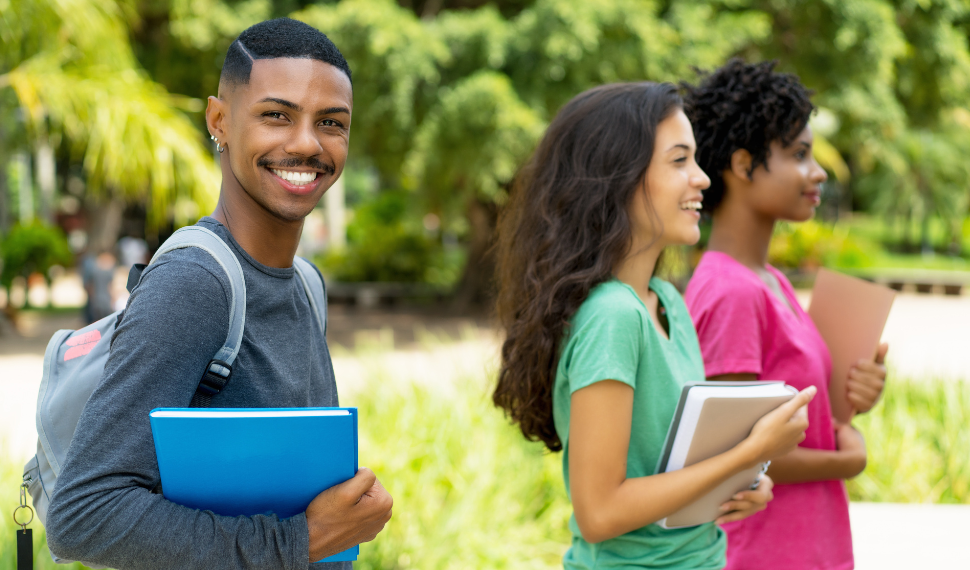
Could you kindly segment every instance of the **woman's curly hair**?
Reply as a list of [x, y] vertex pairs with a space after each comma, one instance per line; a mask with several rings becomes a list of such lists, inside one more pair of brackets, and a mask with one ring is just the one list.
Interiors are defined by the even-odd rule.
[[712, 73], [704, 74], [699, 85], [681, 84], [684, 89], [684, 110], [692, 125], [697, 145], [696, 158], [699, 165], [711, 178], [711, 186], [704, 192], [703, 211], [711, 214], [722, 201], [725, 189], [721, 173], [730, 166], [733, 153], [741, 148], [747, 150], [753, 158], [749, 172], [749, 177], [758, 166], [767, 166], [770, 143], [777, 140], [784, 146], [790, 145], [805, 127], [815, 107], [809, 99], [813, 92], [805, 87], [796, 75], [773, 72], [776, 61], [747, 64], [738, 58], [734, 58]]
[[599, 86], [577, 95], [558, 112], [528, 163], [521, 170], [513, 183], [509, 201], [499, 218], [497, 251], [499, 288], [496, 311], [506, 334], [501, 353], [501, 366], [493, 400], [519, 427], [528, 440], [541, 440], [552, 452], [563, 449], [553, 421], [553, 390], [560, 345], [570, 320], [594, 286], [611, 278], [615, 266], [626, 254], [633, 237], [627, 210], [652, 158], [657, 125], [683, 105], [676, 85], [645, 82]]

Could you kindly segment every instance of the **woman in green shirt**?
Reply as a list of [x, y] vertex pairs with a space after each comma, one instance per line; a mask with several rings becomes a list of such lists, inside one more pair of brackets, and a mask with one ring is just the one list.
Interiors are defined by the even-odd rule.
[[[570, 522], [574, 542], [564, 558], [565, 568], [723, 568], [727, 541], [714, 523], [668, 530], [654, 523], [685, 506], [737, 472], [785, 453], [802, 440], [807, 423], [804, 406], [815, 393], [811, 388], [759, 421], [746, 441], [723, 454], [675, 472], [656, 474], [657, 461], [684, 382], [704, 380], [703, 363], [695, 331], [681, 297], [671, 285], [651, 275], [665, 246], [696, 243], [702, 192], [711, 182], [694, 160], [695, 141], [676, 88], [668, 83], [609, 84], [582, 93], [565, 105], [551, 123], [535, 154], [518, 175], [499, 225], [499, 315], [507, 334], [494, 400], [520, 427], [526, 438], [543, 441], [551, 451], [563, 450], [564, 476], [575, 513]], [[720, 522], [741, 519], [762, 509], [772, 496], [769, 479], [756, 490], [740, 493], [722, 507]]]

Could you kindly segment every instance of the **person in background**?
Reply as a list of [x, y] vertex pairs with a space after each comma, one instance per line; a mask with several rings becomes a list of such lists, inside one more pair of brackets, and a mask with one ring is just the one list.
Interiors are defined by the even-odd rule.
[[[827, 347], [807, 313], [800, 307], [788, 278], [766, 262], [769, 244], [776, 221], [804, 221], [812, 218], [827, 175], [812, 156], [813, 134], [808, 122], [814, 108], [808, 91], [796, 76], [774, 72], [774, 62], [747, 64], [735, 58], [694, 86], [686, 85], [685, 110], [692, 123], [698, 146], [697, 161], [712, 180], [702, 206], [713, 218], [709, 244], [687, 287], [685, 298], [699, 338], [707, 378], [711, 380], [781, 380], [801, 390], [814, 386], [820, 394], [808, 405], [809, 427], [800, 447], [773, 461], [768, 472], [776, 483], [771, 507], [742, 521], [728, 521], [724, 526], [728, 536], [728, 569], [781, 568], [788, 570], [838, 570], [854, 568], [845, 479], [858, 475], [867, 465], [864, 436], [851, 426], [834, 423], [827, 394], [832, 362]], [[859, 412], [869, 411], [881, 393], [886, 373], [883, 363], [888, 347], [884, 343], [873, 361], [859, 361], [850, 373], [848, 398]]]
[[83, 258], [81, 263], [82, 275], [82, 282], [87, 298], [84, 310], [84, 318], [88, 324], [98, 321], [116, 311], [112, 291], [112, 286], [117, 260], [112, 252], [104, 250], [93, 256], [88, 255]]
[[[697, 243], [702, 192], [710, 182], [694, 160], [694, 137], [675, 86], [664, 83], [607, 84], [577, 95], [558, 112], [534, 154], [517, 177], [499, 225], [499, 314], [506, 336], [494, 402], [514, 420], [528, 439], [540, 440], [552, 451], [563, 450], [563, 471], [574, 512], [569, 525], [574, 540], [563, 561], [566, 569], [621, 568], [721, 569], [725, 561], [725, 538], [714, 522], [682, 529], [665, 529], [655, 523], [697, 499], [734, 474], [789, 451], [801, 440], [806, 426], [805, 407], [816, 391], [811, 387], [759, 421], [748, 438], [727, 452], [678, 471], [656, 474], [658, 459], [684, 383], [704, 379], [702, 356], [684, 302], [672, 285], [652, 275], [664, 247]], [[771, 480], [766, 478], [756, 490], [743, 491], [722, 506], [721, 522], [742, 519], [764, 508], [771, 497]]]

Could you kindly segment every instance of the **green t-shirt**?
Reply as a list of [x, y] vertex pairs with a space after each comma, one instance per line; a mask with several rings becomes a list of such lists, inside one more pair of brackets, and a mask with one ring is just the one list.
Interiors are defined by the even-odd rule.
[[[682, 298], [672, 285], [655, 277], [649, 284], [667, 311], [670, 335], [669, 340], [657, 331], [645, 306], [631, 287], [615, 279], [594, 287], [573, 318], [562, 348], [556, 374], [553, 398], [555, 427], [564, 447], [563, 468], [567, 491], [569, 487], [568, 444], [571, 394], [600, 380], [617, 380], [634, 388], [633, 413], [627, 467], [627, 478], [655, 475], [662, 448], [684, 384], [705, 379], [702, 358], [695, 330]], [[681, 529], [666, 529], [653, 524], [593, 545], [583, 539], [573, 515], [569, 524], [573, 537], [572, 546], [563, 558], [566, 569], [722, 569], [725, 565], [726, 540], [724, 532], [712, 523]]]

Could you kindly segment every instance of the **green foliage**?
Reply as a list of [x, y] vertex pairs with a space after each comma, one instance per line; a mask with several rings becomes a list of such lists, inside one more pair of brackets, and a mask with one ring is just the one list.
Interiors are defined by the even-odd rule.
[[970, 504], [970, 429], [970, 384], [965, 381], [901, 381], [890, 377], [882, 400], [871, 412], [858, 416], [853, 423], [866, 437], [869, 460], [866, 470], [847, 484], [850, 498], [857, 501], [949, 503]]
[[31, 141], [50, 140], [56, 147], [64, 136], [69, 154], [83, 163], [89, 190], [96, 194], [121, 194], [146, 200], [150, 221], [157, 225], [171, 218], [171, 208], [179, 198], [196, 202], [203, 209], [212, 208], [219, 177], [199, 131], [183, 112], [201, 110], [201, 101], [171, 95], [142, 71], [134, 57], [127, 34], [128, 3], [87, 0], [39, 0], [35, 2], [0, 1], [0, 89], [11, 87], [26, 118]]
[[38, 221], [26, 224], [20, 224], [13, 227], [0, 245], [0, 259], [2, 259], [2, 272], [0, 272], [0, 285], [9, 288], [14, 278], [19, 276], [26, 277], [33, 273], [40, 273], [46, 277], [50, 268], [56, 265], [66, 266], [71, 264], [73, 259], [66, 237], [61, 229]]
[[354, 282], [424, 282], [436, 251], [436, 245], [425, 233], [422, 227], [409, 221], [406, 216], [409, 195], [401, 191], [382, 193], [375, 199], [357, 209], [353, 220], [348, 227], [348, 247], [342, 251], [331, 251], [322, 260], [322, 265], [327, 272], [339, 281]]
[[879, 250], [878, 246], [850, 235], [848, 226], [830, 226], [813, 220], [802, 223], [779, 223], [775, 230], [770, 244], [768, 258], [771, 264], [781, 268], [813, 270], [821, 266], [848, 269], [865, 267], [871, 264], [871, 256]]
[[539, 444], [525, 442], [518, 430], [508, 424], [490, 403], [485, 385], [472, 379], [461, 380], [457, 390], [396, 384], [388, 373], [377, 373], [370, 380], [374, 386], [344, 400], [360, 408], [360, 464], [373, 468], [394, 498], [394, 517], [374, 542], [361, 546], [361, 558], [355, 568], [381, 570], [412, 568], [426, 570], [454, 568], [525, 569], [561, 567], [560, 559], [568, 544], [567, 522], [570, 510], [562, 483], [561, 456], [547, 454]]
[[[540, 444], [526, 442], [488, 401], [487, 387], [480, 379], [456, 378], [435, 387], [406, 384], [379, 367], [372, 370], [365, 387], [343, 398], [345, 404], [358, 407], [360, 415], [360, 464], [372, 468], [395, 499], [393, 518], [374, 542], [363, 544], [356, 568], [386, 570], [468, 568], [510, 569], [557, 568], [570, 539], [566, 524], [571, 511], [562, 481], [561, 454], [547, 454]], [[858, 417], [854, 423], [865, 434], [870, 458], [865, 472], [847, 483], [853, 501], [953, 503], [970, 504], [970, 384], [965, 382], [891, 379], [883, 398], [873, 411]], [[6, 510], [16, 504], [21, 463], [0, 461], [0, 503]], [[0, 570], [15, 569], [14, 527], [9, 515], [0, 524]], [[46, 549], [42, 526], [33, 522], [36, 568], [55, 569]]]

